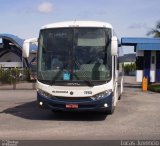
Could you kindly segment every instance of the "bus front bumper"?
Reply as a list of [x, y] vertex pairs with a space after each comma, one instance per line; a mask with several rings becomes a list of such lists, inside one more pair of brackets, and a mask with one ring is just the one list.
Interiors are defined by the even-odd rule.
[[61, 98], [53, 96], [51, 97], [47, 97], [43, 95], [38, 92], [37, 93], [37, 101], [39, 106], [44, 109], [48, 109], [54, 111], [106, 111], [111, 109], [112, 107], [112, 103], [113, 93], [112, 93], [109, 95], [98, 100], [92, 100], [91, 98], [87, 97], [83, 97], [79, 99], [80, 98], [73, 97], [69, 99], [66, 97]]

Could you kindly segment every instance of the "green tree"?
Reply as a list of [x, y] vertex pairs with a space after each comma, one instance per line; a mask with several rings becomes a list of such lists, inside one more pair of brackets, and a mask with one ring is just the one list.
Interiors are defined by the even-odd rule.
[[128, 64], [124, 65], [124, 72], [127, 76], [130, 72], [132, 72], [136, 70], [136, 64], [134, 63], [130, 63], [132, 64]]
[[151, 29], [147, 34], [148, 35], [153, 35], [153, 37], [158, 38], [156, 37], [160, 37], [160, 21], [158, 21], [155, 27], [156, 28]]

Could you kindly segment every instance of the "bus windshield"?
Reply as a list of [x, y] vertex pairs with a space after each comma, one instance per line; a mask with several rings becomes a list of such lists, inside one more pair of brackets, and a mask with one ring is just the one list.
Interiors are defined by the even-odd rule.
[[111, 44], [111, 29], [107, 28], [54, 28], [50, 29], [44, 29], [40, 31], [39, 41], [38, 56], [38, 80], [44, 82], [51, 82], [56, 85], [61, 83], [65, 83], [69, 85], [69, 83], [73, 83], [75, 82], [79, 84], [85, 84], [85, 81], [89, 81], [94, 83], [98, 83], [100, 84], [110, 80], [111, 79], [112, 67]]

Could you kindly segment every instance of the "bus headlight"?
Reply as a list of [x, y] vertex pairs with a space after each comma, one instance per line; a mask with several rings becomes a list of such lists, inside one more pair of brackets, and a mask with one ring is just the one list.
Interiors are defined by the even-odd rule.
[[98, 94], [89, 98], [93, 99], [91, 100], [99, 100], [104, 98], [110, 95], [111, 95], [112, 91], [110, 88], [109, 90], [107, 90]]
[[52, 96], [52, 95], [40, 89], [37, 89], [37, 92], [43, 96], [48, 97], [46, 98], [51, 98]]

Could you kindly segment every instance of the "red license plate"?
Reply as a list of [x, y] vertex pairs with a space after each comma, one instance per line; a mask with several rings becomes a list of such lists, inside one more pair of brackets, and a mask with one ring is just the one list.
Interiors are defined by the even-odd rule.
[[78, 108], [78, 104], [66, 104], [66, 108], [70, 108], [75, 109], [73, 108]]

